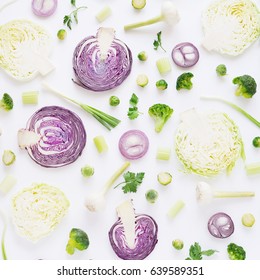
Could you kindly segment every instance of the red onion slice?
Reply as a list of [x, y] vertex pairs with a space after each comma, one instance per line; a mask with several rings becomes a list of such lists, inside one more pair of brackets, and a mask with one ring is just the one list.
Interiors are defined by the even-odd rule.
[[142, 157], [146, 154], [149, 147], [149, 142], [148, 138], [145, 133], [139, 130], [130, 130], [126, 132], [120, 137], [118, 146], [121, 153], [124, 157], [130, 160], [133, 160], [138, 159]]
[[57, 7], [57, 0], [32, 0], [32, 9], [34, 14], [41, 17], [46, 17], [50, 16], [56, 11]]
[[41, 135], [40, 141], [36, 144], [25, 148], [30, 156], [35, 162], [44, 167], [60, 167], [72, 163], [81, 155], [86, 143], [86, 134], [84, 126], [80, 118], [74, 113], [64, 108], [56, 106], [46, 106], [35, 112], [28, 121], [27, 125], [27, 129]]
[[211, 234], [212, 235], [217, 238], [226, 238], [233, 234], [234, 230], [234, 224], [230, 216], [225, 213], [221, 212], [219, 212], [210, 217], [210, 218], [208, 222], [208, 229]]
[[198, 62], [199, 58], [199, 52], [197, 48], [191, 43], [187, 42], [183, 42], [183, 43], [178, 44], [173, 48], [172, 53], [172, 58], [175, 64], [181, 67], [186, 68], [190, 67], [194, 65]]
[[141, 260], [146, 258], [153, 250], [158, 241], [157, 237], [158, 231], [158, 227], [156, 223], [153, 218], [147, 215], [141, 214], [143, 215], [137, 215], [135, 223], [136, 223], [135, 231], [136, 233], [135, 246], [133, 249], [128, 247], [126, 240], [125, 241], [124, 228], [120, 219], [112, 226], [109, 232], [109, 238], [112, 248], [119, 258], [126, 260]]

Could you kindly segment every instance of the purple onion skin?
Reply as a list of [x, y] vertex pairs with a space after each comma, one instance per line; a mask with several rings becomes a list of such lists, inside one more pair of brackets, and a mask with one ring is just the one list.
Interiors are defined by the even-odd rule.
[[[232, 235], [234, 231], [234, 224], [231, 218], [228, 214], [221, 212], [219, 212], [211, 216], [208, 222], [208, 229], [211, 235], [217, 238], [219, 238], [223, 239], [228, 237]], [[223, 224], [217, 224], [220, 223], [220, 219], [225, 219], [225, 223]]]
[[[131, 51], [128, 46], [118, 39], [114, 39], [105, 61], [100, 60], [98, 55], [97, 46], [93, 47], [93, 43], [97, 44], [97, 40], [95, 36], [89, 36], [82, 40], [76, 47], [74, 51], [73, 58], [73, 68], [76, 78], [75, 83], [80, 86], [86, 89], [98, 92], [106, 91], [114, 88], [120, 85], [129, 75], [131, 71], [132, 65], [132, 55]], [[116, 55], [114, 55], [112, 50], [117, 50]]]
[[[34, 5], [35, 0], [32, 0], [32, 9], [34, 14], [41, 17], [46, 17], [50, 16], [56, 11], [58, 3], [58, 0], [52, 0], [53, 4], [53, 5], [52, 9], [46, 12], [45, 13], [40, 10], [37, 10], [35, 7], [35, 3]], [[42, 5], [44, 2], [44, 0], [42, 0]]]
[[136, 233], [135, 248], [129, 248], [125, 241], [124, 229], [120, 219], [120, 217], [117, 221], [111, 228], [109, 232], [109, 239], [112, 247], [117, 256], [122, 259], [127, 260], [141, 260], [146, 258], [153, 250], [158, 241], [157, 237], [158, 233], [158, 227], [156, 223], [153, 218], [147, 215], [142, 214], [136, 216]]
[[36, 163], [44, 167], [50, 167], [54, 168], [67, 165], [75, 161], [81, 154], [86, 144], [87, 136], [84, 126], [80, 118], [76, 114], [65, 108], [57, 106], [46, 106], [35, 112], [27, 122], [27, 129], [41, 135], [41, 140], [35, 145], [26, 148], [29, 155]]

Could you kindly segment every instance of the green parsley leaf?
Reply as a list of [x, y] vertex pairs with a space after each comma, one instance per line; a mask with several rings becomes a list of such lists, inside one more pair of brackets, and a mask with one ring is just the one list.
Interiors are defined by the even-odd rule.
[[133, 93], [129, 101], [129, 102], [132, 107], [129, 107], [127, 115], [128, 115], [129, 119], [131, 119], [132, 120], [137, 118], [141, 112], [138, 111], [138, 107], [137, 106], [139, 99], [135, 93]]
[[135, 106], [136, 106], [139, 100], [139, 99], [135, 93], [133, 93], [129, 101], [130, 105]]
[[[67, 25], [67, 27], [71, 30], [72, 28], [73, 18], [76, 24], [78, 24], [78, 12], [80, 9], [84, 9], [88, 7], [84, 6], [80, 6], [82, 7], [77, 8], [74, 10], [69, 14], [64, 16], [63, 20], [63, 24], [66, 25]], [[76, 7], [74, 4], [75, 4], [75, 0], [71, 0], [71, 4]]]
[[161, 31], [157, 33], [157, 40], [154, 40], [153, 45], [155, 50], [158, 50], [159, 47], [166, 52], [167, 51], [163, 48], [161, 40], [161, 36], [162, 32]]
[[189, 251], [189, 257], [186, 258], [186, 260], [202, 260], [204, 254], [206, 256], [210, 256], [212, 255], [216, 252], [218, 252], [218, 251], [211, 249], [202, 251], [201, 248], [201, 247], [198, 242], [195, 242], [194, 245], [191, 245]]
[[115, 188], [119, 186], [122, 186], [122, 189], [124, 193], [132, 192], [136, 192], [138, 188], [139, 184], [140, 186], [142, 182], [145, 174], [144, 172], [136, 173], [135, 173], [128, 171], [123, 176], [125, 181], [118, 184]]
[[76, 6], [76, 0], [71, 0], [71, 6], [72, 4], [75, 8]]

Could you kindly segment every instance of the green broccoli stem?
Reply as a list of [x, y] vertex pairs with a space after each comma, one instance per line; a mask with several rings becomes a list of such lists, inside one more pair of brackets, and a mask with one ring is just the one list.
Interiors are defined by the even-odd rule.
[[244, 110], [240, 107], [236, 105], [233, 103], [221, 98], [212, 96], [214, 97], [201, 96], [200, 98], [206, 100], [213, 100], [218, 101], [224, 103], [228, 105], [234, 109], [239, 112], [243, 115], [253, 123], [260, 128], [260, 122], [257, 120], [251, 115]]
[[161, 15], [156, 17], [155, 17], [148, 20], [136, 23], [130, 24], [124, 26], [124, 30], [128, 30], [137, 28], [149, 25], [154, 24], [158, 22], [163, 20], [163, 16]]

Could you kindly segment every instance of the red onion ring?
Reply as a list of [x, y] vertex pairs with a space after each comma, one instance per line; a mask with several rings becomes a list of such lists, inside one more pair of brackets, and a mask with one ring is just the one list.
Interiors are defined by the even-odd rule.
[[142, 157], [147, 153], [149, 146], [149, 142], [148, 138], [145, 133], [139, 130], [131, 130], [127, 131], [120, 137], [118, 146], [121, 153], [124, 157], [130, 160], [133, 160], [138, 159]]
[[58, 2], [56, 1], [58, 0], [32, 0], [32, 4], [31, 2], [33, 13], [36, 15], [42, 17], [46, 17], [50, 16], [56, 11]]
[[35, 112], [28, 121], [27, 125], [27, 129], [41, 135], [40, 141], [36, 144], [26, 148], [27, 151], [30, 156], [35, 162], [44, 167], [60, 167], [72, 163], [81, 155], [86, 143], [86, 134], [84, 126], [80, 118], [76, 114], [65, 108], [56, 106], [46, 106]]
[[142, 214], [136, 216], [136, 225], [135, 229], [136, 233], [135, 246], [133, 249], [129, 248], [126, 242], [124, 233], [124, 229], [120, 217], [118, 220], [111, 228], [109, 232], [109, 239], [112, 247], [117, 256], [122, 259], [127, 260], [141, 260], [146, 258], [153, 250], [158, 241], [157, 237], [158, 231], [158, 227], [156, 223], [153, 218], [147, 215]]
[[187, 42], [182, 42], [184, 43], [180, 43], [175, 46], [172, 51], [172, 58], [175, 64], [181, 67], [186, 68], [193, 66], [198, 62], [199, 58], [199, 52], [197, 48], [191, 43]]
[[210, 217], [209, 221], [208, 222], [208, 229], [211, 235], [212, 235], [217, 238], [226, 238], [233, 234], [234, 230], [234, 224], [230, 216], [225, 213], [221, 212], [219, 212]]

